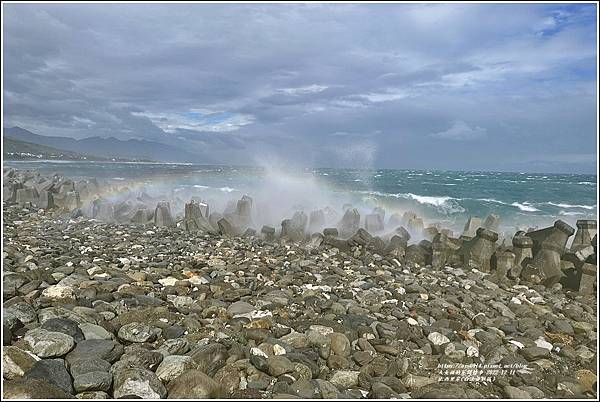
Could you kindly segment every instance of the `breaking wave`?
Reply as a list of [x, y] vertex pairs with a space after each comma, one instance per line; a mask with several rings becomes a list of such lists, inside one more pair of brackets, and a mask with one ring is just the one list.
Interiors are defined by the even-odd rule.
[[448, 214], [452, 213], [465, 212], [465, 209], [458, 203], [459, 199], [447, 196], [425, 196], [412, 193], [384, 193], [376, 191], [359, 191], [359, 193], [367, 194], [372, 196], [391, 197], [402, 199], [412, 200], [424, 206], [434, 207], [439, 212]]
[[583, 209], [590, 210], [596, 209], [596, 205], [575, 205], [563, 203], [557, 203], [547, 202], [546, 205], [551, 205], [562, 208], [579, 208]]
[[532, 206], [531, 205], [531, 204], [527, 202], [521, 203], [513, 202], [511, 205], [518, 208], [522, 211], [529, 212], [535, 212], [540, 210], [536, 208]]
[[570, 216], [585, 215], [585, 213], [572, 211], [567, 211], [561, 210], [560, 212], [559, 210], [559, 215], [566, 216]]

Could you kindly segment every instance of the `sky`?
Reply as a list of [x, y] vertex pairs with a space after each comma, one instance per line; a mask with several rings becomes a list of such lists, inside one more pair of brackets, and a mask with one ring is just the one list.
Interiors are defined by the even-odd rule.
[[39, 134], [83, 138], [93, 136], [148, 139], [194, 151], [212, 161], [233, 164], [288, 164], [297, 166], [596, 173], [597, 9], [596, 4], [91, 4], [3, 4], [3, 74], [4, 127], [19, 126]]

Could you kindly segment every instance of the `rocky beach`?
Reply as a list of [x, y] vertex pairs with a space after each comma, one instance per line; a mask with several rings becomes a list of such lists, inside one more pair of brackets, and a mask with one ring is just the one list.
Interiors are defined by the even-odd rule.
[[500, 216], [470, 217], [461, 234], [430, 222], [413, 212], [389, 213], [379, 206], [363, 217], [353, 205], [306, 210], [300, 206], [278, 226], [258, 225], [256, 215], [264, 209], [250, 194], [232, 200], [220, 211], [204, 199], [150, 195], [123, 185], [94, 179], [72, 180], [65, 176], [5, 168], [3, 174], [3, 398], [54, 398], [107, 399], [111, 398], [178, 399], [233, 398], [277, 399], [386, 398], [536, 399], [597, 398], [597, 220], [580, 218], [574, 227], [557, 218], [553, 226], [499, 233]]

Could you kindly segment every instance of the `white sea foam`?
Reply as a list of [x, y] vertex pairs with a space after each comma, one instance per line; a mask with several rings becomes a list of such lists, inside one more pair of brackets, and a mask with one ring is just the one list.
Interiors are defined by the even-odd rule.
[[456, 198], [447, 196], [425, 196], [412, 193], [384, 193], [377, 191], [358, 191], [358, 193], [367, 194], [371, 196], [392, 197], [400, 199], [406, 199], [415, 201], [419, 204], [426, 206], [435, 207], [439, 212], [446, 213], [464, 212], [466, 210], [456, 201], [461, 200]]
[[535, 212], [540, 210], [532, 206], [527, 202], [521, 203], [513, 202], [511, 205], [518, 208], [522, 211], [529, 212]]
[[560, 212], [559, 210], [559, 215], [566, 216], [570, 216], [585, 215], [585, 213], [573, 211], [567, 211], [561, 210]]
[[223, 192], [229, 192], [227, 193], [231, 192], [238, 191], [237, 189], [229, 187], [220, 187], [219, 190]]
[[211, 188], [211, 187], [200, 185], [193, 185], [194, 188], [199, 188], [206, 189]]
[[421, 204], [429, 204], [435, 206], [441, 206], [451, 200], [454, 200], [454, 198], [446, 196], [437, 197], [433, 196], [424, 196], [411, 193], [406, 193], [404, 194], [398, 194], [400, 197], [412, 199], [416, 201]]
[[556, 206], [562, 208], [579, 208], [583, 209], [592, 210], [596, 208], [596, 205], [577, 205], [562, 203], [556, 203], [548, 202], [545, 204]]
[[596, 183], [587, 181], [582, 181], [584, 182], [579, 182], [576, 184], [583, 185], [596, 185]]
[[484, 198], [482, 199], [475, 199], [478, 201], [482, 201], [487, 202], [496, 203], [504, 205], [511, 205], [509, 203], [494, 199], [490, 199]]

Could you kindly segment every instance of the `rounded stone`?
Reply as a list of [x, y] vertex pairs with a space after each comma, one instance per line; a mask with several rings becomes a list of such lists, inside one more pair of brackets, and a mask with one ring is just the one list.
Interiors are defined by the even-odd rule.
[[161, 399], [165, 397], [167, 392], [164, 386], [156, 374], [148, 370], [137, 368], [119, 370], [114, 373], [114, 398], [127, 398], [136, 397], [144, 399]]
[[331, 383], [340, 389], [345, 389], [353, 387], [358, 385], [358, 380], [360, 372], [358, 371], [343, 370], [339, 370], [334, 372], [329, 381]]
[[152, 342], [156, 337], [156, 333], [153, 328], [148, 325], [142, 323], [136, 322], [132, 322], [121, 327], [118, 332], [118, 337], [123, 340], [130, 342], [137, 343]]
[[72, 379], [66, 368], [64, 359], [45, 359], [36, 362], [32, 368], [26, 373], [25, 377], [41, 380], [57, 386], [67, 392], [71, 394], [73, 393]]
[[123, 353], [123, 346], [115, 341], [109, 340], [104, 340], [95, 339], [91, 340], [86, 340], [79, 342], [76, 346], [66, 357], [67, 362], [70, 364], [77, 360], [82, 359], [98, 358], [112, 363], [119, 359], [119, 358]]
[[3, 377], [8, 380], [16, 379], [22, 377], [40, 358], [15, 346], [6, 346], [2, 348], [3, 362], [2, 367], [3, 373]]
[[73, 384], [75, 391], [79, 393], [89, 391], [101, 391], [108, 392], [112, 384], [113, 379], [111, 374], [107, 372], [99, 371], [91, 371], [86, 373], [75, 376]]
[[69, 369], [72, 376], [75, 377], [85, 374], [89, 372], [104, 372], [108, 373], [111, 368], [111, 364], [107, 361], [97, 358], [91, 358], [89, 359], [82, 359], [76, 360], [70, 363]]
[[36, 379], [28, 378], [23, 379], [3, 382], [3, 399], [15, 399], [19, 400], [28, 399], [73, 399], [74, 396], [53, 384]]
[[346, 336], [346, 335], [339, 333], [333, 333], [329, 335], [331, 342], [330, 347], [332, 353], [338, 356], [345, 357], [349, 357], [351, 353], [351, 347], [350, 342]]
[[60, 332], [68, 335], [72, 337], [76, 342], [80, 342], [84, 339], [84, 335], [78, 325], [78, 323], [72, 320], [64, 318], [52, 318], [45, 321], [41, 326], [41, 328], [49, 331], [56, 332]]
[[168, 399], [197, 399], [220, 398], [223, 392], [219, 384], [210, 377], [201, 371], [196, 369], [191, 369], [185, 371], [178, 377], [171, 381], [169, 385]]
[[47, 331], [40, 328], [38, 328], [28, 331], [24, 338], [24, 339], [32, 349], [33, 353], [42, 358], [46, 358], [63, 356], [73, 349], [75, 342], [72, 337], [63, 333]]
[[195, 368], [196, 364], [190, 356], [184, 356], [172, 355], [170, 356], [166, 356], [157, 368], [156, 371], [157, 376], [164, 382], [167, 383], [171, 381], [181, 375], [184, 371], [188, 369]]

